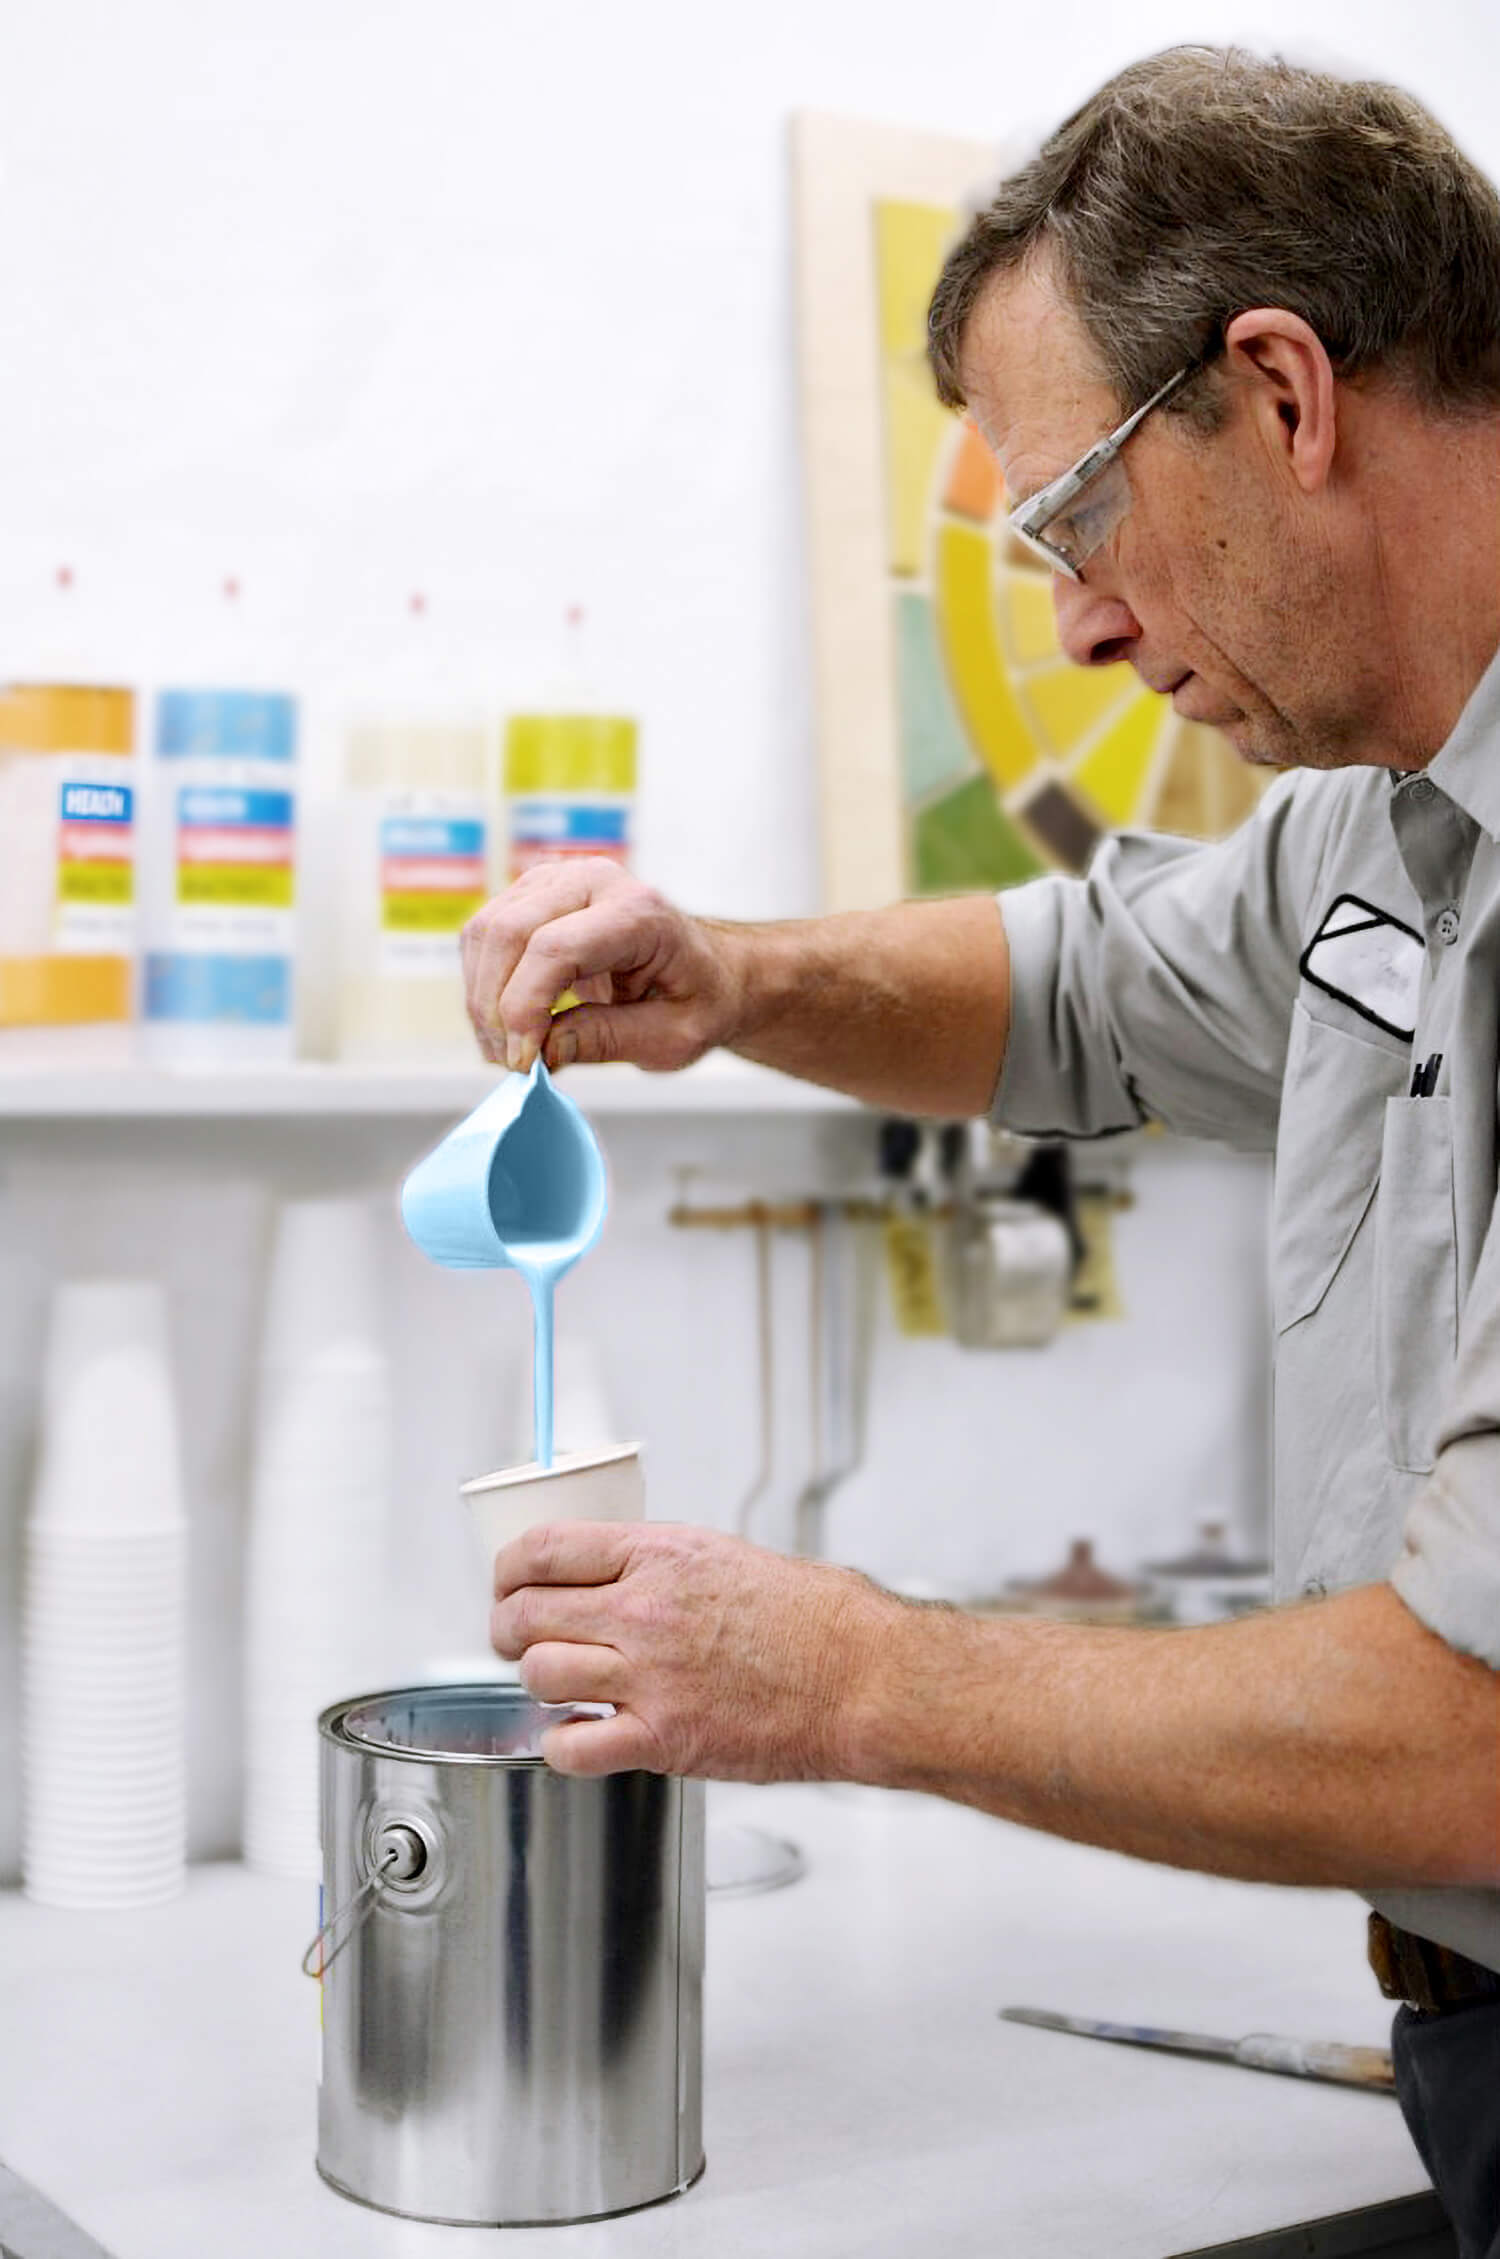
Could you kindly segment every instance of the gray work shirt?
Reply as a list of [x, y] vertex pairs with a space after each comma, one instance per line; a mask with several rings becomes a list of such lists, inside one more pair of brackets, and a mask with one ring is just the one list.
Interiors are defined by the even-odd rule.
[[[1012, 957], [1013, 1018], [994, 1117], [1017, 1131], [1089, 1137], [1158, 1120], [1177, 1132], [1274, 1152], [1273, 1269], [1275, 1454], [1274, 1553], [1277, 1596], [1316, 1595], [1387, 1578], [1414, 1613], [1452, 1646], [1500, 1669], [1500, 1227], [1495, 1227], [1500, 1046], [1500, 655], [1495, 658], [1444, 747], [1420, 775], [1368, 768], [1280, 777], [1236, 835], [1209, 846], [1135, 833], [1109, 839], [1082, 880], [1047, 878], [1005, 893], [1002, 910]], [[1423, 1890], [1379, 1894], [1388, 1918], [1500, 1969], [1500, 1890]]]

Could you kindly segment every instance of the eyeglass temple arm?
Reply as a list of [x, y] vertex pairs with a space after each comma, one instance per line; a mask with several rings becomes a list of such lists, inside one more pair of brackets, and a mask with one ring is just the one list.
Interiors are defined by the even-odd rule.
[[1201, 361], [1181, 367], [1114, 431], [1099, 442], [1067, 472], [1009, 513], [1012, 524], [1027, 531], [1033, 522], [1056, 515], [1084, 487], [1108, 467], [1146, 416], [1176, 393], [1205, 364]]

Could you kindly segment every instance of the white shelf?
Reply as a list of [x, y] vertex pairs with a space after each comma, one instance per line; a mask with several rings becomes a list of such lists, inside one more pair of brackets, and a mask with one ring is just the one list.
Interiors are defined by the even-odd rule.
[[[442, 1118], [461, 1115], [478, 1103], [497, 1078], [484, 1067], [404, 1070], [323, 1064], [299, 1064], [278, 1068], [189, 1072], [138, 1066], [83, 1068], [74, 1066], [0, 1069], [0, 1125], [7, 1121], [336, 1117], [340, 1116]], [[559, 1083], [590, 1115], [705, 1115], [818, 1114], [855, 1111], [856, 1102], [725, 1054], [715, 1054], [678, 1074], [652, 1075], [630, 1066], [585, 1066], [566, 1071]]]

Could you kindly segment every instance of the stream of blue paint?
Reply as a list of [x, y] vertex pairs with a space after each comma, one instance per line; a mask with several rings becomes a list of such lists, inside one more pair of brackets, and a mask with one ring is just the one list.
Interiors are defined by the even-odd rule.
[[516, 1120], [502, 1136], [490, 1174], [489, 1202], [491, 1218], [506, 1260], [527, 1283], [533, 1310], [533, 1387], [534, 1455], [539, 1466], [551, 1467], [554, 1453], [555, 1288], [558, 1281], [596, 1239], [602, 1220], [598, 1188], [600, 1168], [597, 1144], [582, 1113], [554, 1089], [544, 1066], [536, 1067], [533, 1086]]

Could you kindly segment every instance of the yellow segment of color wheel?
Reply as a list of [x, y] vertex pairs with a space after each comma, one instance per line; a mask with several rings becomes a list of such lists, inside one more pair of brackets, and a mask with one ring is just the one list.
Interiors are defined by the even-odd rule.
[[1149, 692], [1141, 690], [1127, 706], [1121, 717], [1072, 768], [1073, 779], [1105, 820], [1115, 827], [1138, 821], [1153, 762], [1159, 748], [1166, 720], [1158, 700]]
[[1031, 708], [1042, 743], [1060, 756], [1084, 741], [1121, 707], [1140, 697], [1139, 680], [1128, 666], [1080, 667], [1061, 657], [1055, 666], [1026, 677], [1018, 692], [1021, 702]]
[[996, 640], [991, 578], [992, 549], [987, 533], [948, 521], [939, 526], [937, 548], [937, 617], [947, 670], [969, 739], [1004, 792], [1020, 782], [1037, 761], [1037, 750], [1017, 705]]

